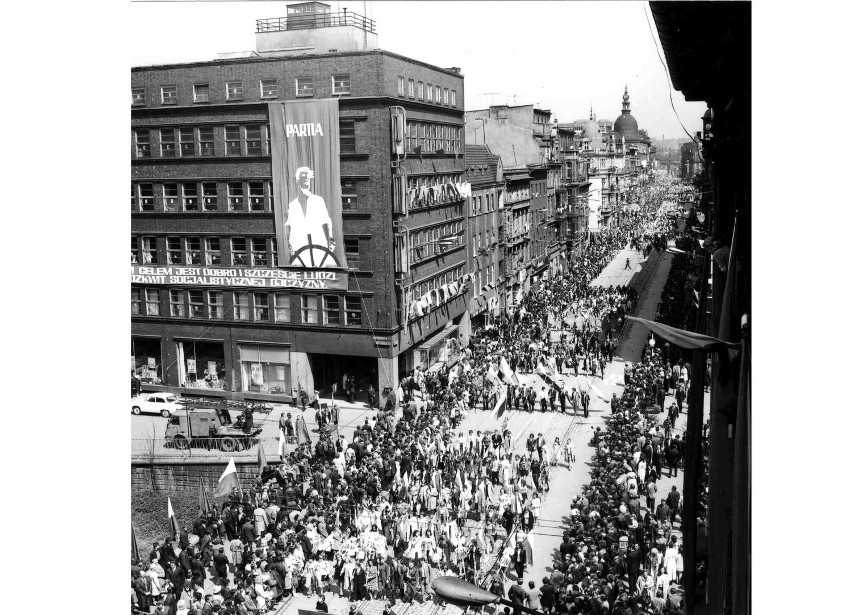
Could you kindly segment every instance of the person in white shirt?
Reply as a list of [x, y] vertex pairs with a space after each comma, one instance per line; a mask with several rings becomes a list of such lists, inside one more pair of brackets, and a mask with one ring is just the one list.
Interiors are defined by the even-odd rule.
[[[308, 238], [310, 234], [311, 243], [326, 247], [333, 252], [335, 248], [332, 224], [326, 204], [323, 198], [312, 193], [310, 189], [311, 181], [314, 177], [314, 172], [309, 167], [299, 167], [296, 171], [299, 194], [288, 206], [287, 220], [285, 224], [285, 237], [288, 244], [291, 260], [296, 252], [309, 244]], [[305, 266], [320, 266], [310, 264], [310, 258], [302, 260]]]

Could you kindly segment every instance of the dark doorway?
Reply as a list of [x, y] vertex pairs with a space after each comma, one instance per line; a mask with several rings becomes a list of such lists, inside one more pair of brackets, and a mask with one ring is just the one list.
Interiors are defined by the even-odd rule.
[[368, 387], [372, 384], [378, 395], [378, 359], [369, 357], [347, 356], [311, 353], [309, 357], [314, 378], [315, 387], [322, 397], [330, 397], [332, 393], [332, 385], [337, 382], [337, 391], [334, 395], [335, 399], [346, 400], [346, 393], [343, 380], [344, 376], [352, 375], [355, 381], [355, 402], [368, 402]]

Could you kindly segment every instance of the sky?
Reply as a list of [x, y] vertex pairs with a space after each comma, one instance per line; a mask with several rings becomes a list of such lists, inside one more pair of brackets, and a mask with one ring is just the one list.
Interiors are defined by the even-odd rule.
[[[346, 9], [375, 19], [379, 48], [442, 67], [459, 66], [465, 78], [465, 108], [480, 109], [492, 104], [534, 104], [550, 110], [561, 123], [588, 118], [590, 106], [599, 119], [615, 120], [620, 114], [624, 86], [628, 86], [632, 114], [652, 138], [687, 138], [682, 125], [691, 133], [702, 129], [700, 119], [707, 107], [704, 102], [686, 102], [681, 93], [671, 88], [675, 112], [670, 99], [670, 82], [657, 51], [659, 42], [654, 21], [646, 2], [554, 2], [428, 2], [424, 1], [328, 2], [334, 11]], [[254, 50], [254, 19], [285, 16], [287, 3], [267, 0], [236, 2], [225, 1], [177, 2], [161, 1], [133, 1], [130, 12], [133, 45], [130, 56], [132, 66], [215, 59], [220, 52]]]

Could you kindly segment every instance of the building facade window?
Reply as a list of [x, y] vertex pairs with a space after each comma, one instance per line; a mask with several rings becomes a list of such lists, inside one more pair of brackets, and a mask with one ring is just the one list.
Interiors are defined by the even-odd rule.
[[338, 295], [323, 295], [323, 324], [328, 325], [340, 325], [340, 301]]
[[231, 246], [232, 266], [244, 266], [248, 265], [247, 247], [246, 238], [231, 238]]
[[199, 141], [199, 156], [206, 157], [215, 156], [215, 140], [213, 127], [201, 127], [198, 129]]
[[254, 293], [254, 321], [269, 321], [269, 298], [268, 293]]
[[166, 254], [167, 258], [167, 264], [172, 265], [178, 265], [183, 264], [182, 257], [183, 252], [182, 247], [182, 242], [180, 237], [166, 237], [166, 246], [167, 250]]
[[170, 315], [173, 317], [178, 317], [183, 318], [186, 314], [184, 295], [184, 291], [180, 290], [170, 290], [169, 296], [170, 304]]
[[195, 84], [193, 87], [193, 99], [195, 103], [206, 103], [210, 101], [210, 88], [209, 84]]
[[131, 315], [141, 315], [142, 311], [142, 306], [141, 293], [140, 289], [136, 288], [131, 288]]
[[274, 306], [275, 322], [286, 323], [291, 322], [291, 312], [290, 295], [285, 293], [275, 293], [274, 298]]
[[205, 245], [205, 263], [208, 265], [222, 265], [221, 254], [220, 237], [208, 237], [204, 239]]
[[262, 135], [262, 130], [260, 125], [250, 125], [246, 127], [246, 153], [250, 156], [258, 156], [264, 154]]
[[228, 206], [231, 211], [245, 211], [245, 196], [242, 182], [227, 182], [228, 198]]
[[145, 95], [145, 87], [131, 87], [132, 101], [132, 106], [143, 106], [146, 104]]
[[158, 264], [157, 244], [156, 237], [141, 237], [142, 247], [142, 264]]
[[343, 181], [341, 184], [342, 211], [354, 212], [358, 209], [357, 204], [358, 200], [355, 182], [349, 181]]
[[417, 89], [417, 93], [418, 99], [422, 101], [424, 98], [424, 83], [422, 82], [418, 82]]
[[456, 90], [451, 90], [450, 95], [450, 102], [451, 106], [455, 107], [457, 106], [456, 99]]
[[233, 100], [243, 100], [243, 88], [242, 81], [233, 81], [231, 82], [226, 82], [226, 99], [230, 101]]
[[296, 93], [297, 97], [310, 97], [314, 96], [314, 88], [313, 77], [304, 77], [296, 77]]
[[403, 76], [399, 76], [398, 79], [398, 90], [397, 92], [399, 96], [404, 96], [405, 94], [405, 79]]
[[183, 207], [184, 211], [199, 211], [198, 185], [193, 183], [189, 184], [183, 184], [182, 188], [183, 196]]
[[150, 158], [151, 154], [150, 133], [149, 129], [141, 129], [137, 130], [134, 130], [135, 153], [137, 158]]
[[334, 75], [332, 78], [332, 95], [347, 95], [351, 94], [351, 86], [350, 77], [347, 73], [346, 75]]
[[139, 193], [139, 202], [141, 211], [154, 211], [154, 188], [153, 184], [146, 183], [138, 185]]
[[146, 314], [149, 316], [160, 316], [160, 295], [158, 289], [145, 289], [146, 305]]
[[188, 290], [189, 306], [189, 314], [190, 318], [204, 318], [205, 313], [204, 298], [204, 292], [201, 290]]
[[160, 129], [160, 144], [161, 156], [164, 158], [174, 158], [176, 154], [175, 133], [174, 129]]
[[248, 182], [249, 200], [249, 209], [252, 211], [265, 211], [264, 182], [256, 181], [258, 182]]
[[355, 260], [359, 259], [359, 238], [355, 237], [344, 237], [345, 255], [348, 260]]
[[448, 88], [444, 88], [443, 93], [443, 103], [446, 105], [450, 104], [449, 103], [449, 90]]
[[260, 81], [260, 90], [261, 98], [277, 98], [278, 94], [278, 87], [277, 80], [273, 79], [265, 79]]
[[362, 326], [362, 302], [361, 297], [355, 296], [348, 296], [344, 298], [345, 310], [345, 326]]
[[250, 242], [251, 250], [251, 262], [252, 266], [259, 266], [266, 267], [269, 263], [267, 252], [266, 239], [264, 238], [251, 238]]
[[207, 291], [208, 299], [208, 318], [211, 319], [218, 320], [223, 319], [224, 314], [223, 291], [212, 290]]
[[168, 104], [177, 104], [177, 85], [169, 85], [167, 86], [161, 86], [161, 103], [165, 105]]
[[180, 157], [195, 157], [195, 137], [193, 128], [179, 128]]
[[225, 152], [227, 156], [241, 156], [241, 147], [240, 126], [226, 126], [224, 130], [225, 132]]
[[163, 203], [165, 211], [177, 211], [179, 206], [178, 185], [174, 183], [167, 183], [162, 185], [163, 193]]
[[356, 153], [355, 122], [351, 120], [343, 120], [339, 122], [339, 131], [340, 153]]
[[318, 318], [317, 295], [301, 295], [301, 320], [303, 324], [318, 324]]
[[433, 99], [433, 88], [432, 84], [427, 84], [426, 92], [427, 92], [426, 100], [431, 103]]
[[201, 242], [200, 237], [187, 237], [185, 241], [186, 245], [185, 256], [187, 265], [202, 265]]
[[409, 98], [414, 98], [415, 96], [415, 83], [414, 79], [409, 79], [408, 82], [408, 94]]
[[249, 320], [249, 299], [247, 293], [234, 292], [234, 316], [235, 320]]

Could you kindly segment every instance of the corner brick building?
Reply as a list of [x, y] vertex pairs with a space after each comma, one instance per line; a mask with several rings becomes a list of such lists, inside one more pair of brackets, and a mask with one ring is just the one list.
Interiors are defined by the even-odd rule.
[[[212, 396], [288, 401], [299, 388], [326, 394], [347, 375], [355, 377], [358, 399], [365, 400], [367, 387], [396, 386], [400, 377], [418, 365], [428, 367], [448, 359], [449, 339], [466, 334], [467, 264], [464, 241], [469, 185], [464, 183], [464, 82], [459, 70], [441, 68], [378, 49], [374, 23], [355, 13], [332, 13], [322, 2], [288, 6], [288, 18], [257, 21], [257, 51], [209, 61], [133, 68], [131, 72], [131, 254], [132, 368], [141, 376], [145, 390], [168, 390]], [[270, 149], [268, 102], [332, 97], [339, 99], [343, 238], [349, 270], [347, 290], [308, 290], [164, 283], [164, 274], [202, 268], [212, 272], [240, 266], [268, 272], [276, 267], [275, 208]]]

